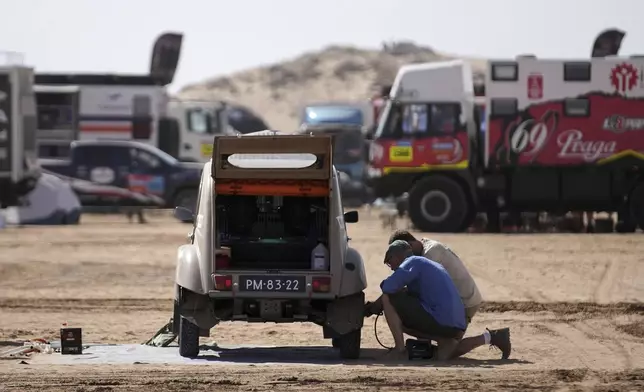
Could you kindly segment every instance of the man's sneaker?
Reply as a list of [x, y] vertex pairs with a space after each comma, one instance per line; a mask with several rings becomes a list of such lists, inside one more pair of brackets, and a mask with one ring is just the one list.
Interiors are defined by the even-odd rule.
[[487, 329], [490, 334], [490, 345], [496, 347], [501, 350], [502, 354], [502, 359], [508, 359], [510, 355], [511, 351], [511, 347], [510, 332], [509, 328], [502, 328], [504, 329], [492, 330]]

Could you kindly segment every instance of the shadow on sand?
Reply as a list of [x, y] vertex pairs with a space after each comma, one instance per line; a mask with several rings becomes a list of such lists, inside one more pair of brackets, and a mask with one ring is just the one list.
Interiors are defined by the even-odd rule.
[[226, 348], [207, 346], [201, 346], [201, 353], [196, 360], [201, 360], [246, 363], [265, 363], [304, 364], [337, 365], [337, 364], [358, 365], [403, 366], [425, 367], [488, 368], [511, 364], [531, 364], [532, 362], [516, 359], [509, 359], [505, 360], [499, 359], [482, 360], [465, 358], [461, 358], [446, 362], [442, 362], [427, 360], [405, 360], [396, 362], [386, 361], [380, 358], [388, 352], [384, 349], [362, 349], [360, 358], [356, 360], [344, 360], [339, 358], [339, 352], [332, 348], [324, 346], [308, 346], [304, 347], [296, 346], [268, 347], [238, 348]]

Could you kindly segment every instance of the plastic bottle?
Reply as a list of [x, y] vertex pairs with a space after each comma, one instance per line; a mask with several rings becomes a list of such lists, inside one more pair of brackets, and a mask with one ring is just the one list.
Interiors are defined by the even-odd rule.
[[328, 251], [324, 244], [320, 243], [311, 251], [311, 270], [321, 271], [329, 269], [329, 258]]

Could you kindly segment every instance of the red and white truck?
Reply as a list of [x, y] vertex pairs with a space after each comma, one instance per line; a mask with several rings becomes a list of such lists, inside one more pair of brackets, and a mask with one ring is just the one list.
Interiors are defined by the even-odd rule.
[[396, 78], [371, 144], [368, 172], [378, 197], [397, 196], [409, 191], [409, 216], [419, 230], [431, 232], [457, 232], [467, 229], [477, 213], [486, 212], [490, 223], [497, 227], [499, 212], [506, 211], [519, 213], [527, 211], [563, 213], [569, 211], [618, 212], [617, 231], [634, 231], [638, 224], [644, 230], [644, 57], [615, 57], [624, 34], [618, 35], [619, 42], [606, 38], [606, 31], [596, 40], [592, 57], [583, 59], [541, 59], [533, 56], [488, 60], [484, 94], [475, 94], [472, 70], [466, 62], [460, 60], [402, 66]]

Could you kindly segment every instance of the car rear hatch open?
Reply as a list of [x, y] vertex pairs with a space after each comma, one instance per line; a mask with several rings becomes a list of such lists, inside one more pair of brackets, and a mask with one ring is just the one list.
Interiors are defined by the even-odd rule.
[[[326, 247], [328, 256], [330, 218], [329, 213], [332, 161], [332, 138], [328, 136], [290, 135], [275, 135], [271, 133], [267, 135], [222, 136], [215, 139], [212, 163], [212, 173], [215, 190], [215, 245], [217, 249], [228, 249], [215, 258], [215, 269], [219, 274], [222, 270], [261, 273], [295, 274], [292, 279], [305, 279], [295, 273], [329, 273], [329, 265], [314, 267], [311, 261], [313, 250], [321, 244]], [[289, 281], [273, 283], [277, 285], [294, 285]], [[256, 280], [258, 287], [264, 284]]]

